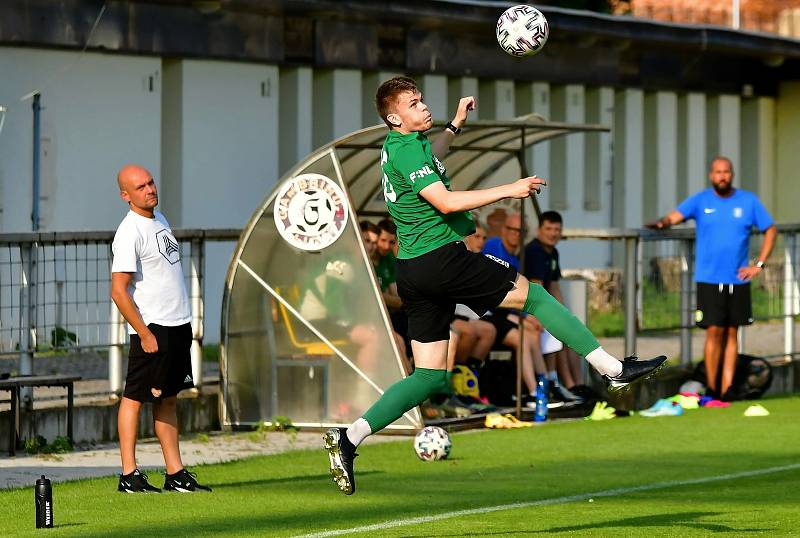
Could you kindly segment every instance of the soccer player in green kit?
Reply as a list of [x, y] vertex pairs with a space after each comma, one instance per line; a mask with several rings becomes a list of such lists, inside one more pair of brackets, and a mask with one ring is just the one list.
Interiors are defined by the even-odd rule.
[[367, 436], [384, 428], [433, 394], [446, 392], [450, 386], [446, 364], [450, 322], [456, 303], [464, 304], [479, 313], [498, 307], [522, 310], [535, 316], [551, 334], [585, 358], [608, 382], [612, 391], [650, 375], [667, 360], [663, 355], [643, 362], [633, 357], [621, 361], [606, 352], [586, 327], [540, 285], [530, 283], [506, 262], [468, 251], [462, 239], [476, 230], [469, 211], [508, 198], [523, 199], [539, 191], [546, 181], [536, 176], [528, 177], [500, 186], [474, 191], [452, 191], [441, 160], [475, 105], [474, 97], [461, 98], [453, 121], [431, 142], [424, 133], [432, 127], [432, 117], [414, 80], [406, 77], [395, 77], [383, 83], [377, 90], [376, 105], [379, 114], [390, 129], [382, 148], [381, 161], [383, 189], [389, 213], [397, 224], [400, 248], [397, 259], [397, 287], [408, 314], [415, 367], [413, 374], [392, 385], [366, 413], [347, 428], [330, 428], [323, 437], [330, 460], [330, 471], [334, 481], [342, 492], [348, 495], [355, 493], [353, 465], [357, 447]]

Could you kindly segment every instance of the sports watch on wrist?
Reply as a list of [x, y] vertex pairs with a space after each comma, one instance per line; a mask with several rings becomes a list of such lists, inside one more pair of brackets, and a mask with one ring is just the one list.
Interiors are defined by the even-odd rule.
[[763, 269], [765, 266], [765, 262], [760, 260], [759, 259], [755, 265], [755, 266], [761, 269]]
[[452, 122], [448, 122], [445, 127], [447, 129], [451, 131], [454, 135], [458, 135], [461, 131], [462, 129], [457, 127], [452, 124]]

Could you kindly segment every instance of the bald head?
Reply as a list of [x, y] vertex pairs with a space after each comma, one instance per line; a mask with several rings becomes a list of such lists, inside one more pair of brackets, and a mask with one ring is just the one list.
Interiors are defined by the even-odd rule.
[[514, 228], [520, 228], [521, 224], [521, 215], [517, 213], [513, 213], [506, 216], [505, 225]]
[[124, 201], [128, 202], [132, 210], [145, 216], [152, 217], [154, 209], [158, 203], [158, 195], [156, 186], [152, 176], [148, 170], [141, 166], [133, 164], [127, 164], [120, 169], [117, 176], [118, 185], [120, 190], [120, 196]]
[[133, 164], [127, 164], [121, 168], [117, 176], [118, 185], [120, 190], [127, 190], [131, 181], [151, 179], [151, 174], [144, 167]]

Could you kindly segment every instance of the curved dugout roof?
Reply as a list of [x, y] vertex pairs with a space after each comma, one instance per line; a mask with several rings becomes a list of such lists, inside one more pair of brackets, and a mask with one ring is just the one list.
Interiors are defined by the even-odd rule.
[[[256, 210], [241, 235], [228, 272], [223, 302], [221, 370], [223, 381], [222, 423], [235, 426], [257, 424], [284, 415], [300, 426], [348, 425], [365, 411], [386, 388], [406, 374], [371, 263], [363, 247], [357, 224], [360, 216], [386, 215], [379, 163], [387, 127], [380, 125], [354, 132], [316, 150], [286, 174]], [[537, 143], [571, 133], [608, 131], [607, 127], [549, 122], [534, 114], [509, 121], [471, 121], [454, 141], [444, 161], [453, 190], [468, 190], [510, 179], [509, 174], [526, 173], [525, 150]], [[273, 203], [281, 189], [300, 174], [319, 174], [335, 182], [345, 194], [348, 219], [330, 220], [342, 233], [333, 243], [319, 251], [300, 250], [282, 238], [276, 227]], [[414, 409], [389, 427], [400, 429], [415, 429], [423, 423], [419, 411]], [[431, 131], [434, 135], [445, 126], [438, 122]]]
[[[503, 166], [516, 158], [524, 168], [525, 158], [523, 149], [535, 144], [575, 132], [609, 131], [607, 127], [599, 125], [582, 125], [547, 121], [535, 113], [508, 121], [490, 121], [484, 120], [470, 121], [454, 141], [444, 161], [453, 190], [466, 190], [478, 188]], [[345, 136], [320, 149], [316, 153], [335, 148], [353, 207], [358, 214], [386, 214], [386, 208], [382, 197], [379, 171], [380, 150], [388, 129], [381, 124]], [[434, 136], [444, 128], [446, 122], [435, 122], [434, 127], [428, 134]], [[313, 153], [308, 159], [315, 158]]]

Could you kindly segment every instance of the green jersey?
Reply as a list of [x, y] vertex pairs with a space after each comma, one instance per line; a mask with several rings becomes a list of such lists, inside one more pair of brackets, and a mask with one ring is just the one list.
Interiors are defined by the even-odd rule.
[[396, 131], [390, 131], [385, 140], [381, 156], [383, 190], [389, 213], [397, 225], [399, 245], [398, 259], [414, 258], [444, 245], [459, 240], [475, 231], [474, 224], [469, 212], [443, 214], [419, 194], [422, 189], [440, 180], [450, 191], [450, 183], [444, 166], [432, 152], [430, 142], [425, 134], [416, 132], [404, 135]]
[[312, 322], [325, 319], [345, 327], [357, 323], [358, 311], [353, 309], [347, 297], [354, 291], [353, 280], [355, 275], [352, 263], [337, 259], [326, 259], [314, 264], [307, 268], [305, 276], [301, 281], [298, 310], [303, 317]]
[[396, 264], [396, 258], [391, 252], [386, 255], [382, 256], [375, 268], [375, 271], [382, 291], [385, 291], [392, 283], [396, 282], [396, 276], [395, 272]]

